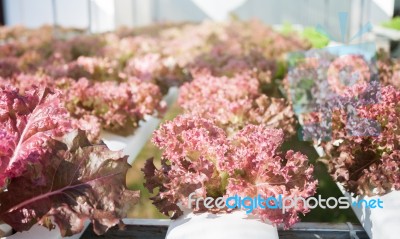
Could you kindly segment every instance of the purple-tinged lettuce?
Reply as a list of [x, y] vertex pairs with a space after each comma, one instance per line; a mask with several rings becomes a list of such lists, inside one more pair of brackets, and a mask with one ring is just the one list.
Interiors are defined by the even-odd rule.
[[182, 86], [178, 101], [181, 106], [186, 112], [197, 116], [214, 120], [216, 124], [230, 134], [234, 133], [248, 124], [261, 124], [273, 128], [283, 128], [288, 138], [295, 133], [295, 120], [291, 105], [286, 103], [285, 99], [271, 98], [261, 93], [258, 80], [248, 74], [237, 75], [231, 78], [225, 77], [214, 77], [207, 73], [196, 73], [193, 81]]
[[[307, 156], [300, 153], [290, 150], [284, 153], [279, 150], [284, 140], [284, 136], [282, 130], [267, 128], [263, 126], [248, 125], [230, 139], [230, 149], [231, 155], [224, 160], [222, 170], [229, 173], [228, 182], [226, 189], [226, 195], [231, 196], [238, 195], [244, 197], [256, 197], [260, 195], [264, 198], [273, 197], [278, 198], [278, 196], [295, 198], [297, 197], [308, 198], [316, 193], [317, 181], [313, 177], [313, 166], [309, 165]], [[267, 220], [276, 225], [282, 224], [286, 229], [299, 221], [298, 213], [304, 214], [310, 211], [304, 204], [300, 203], [283, 214], [281, 210], [273, 209], [255, 209], [254, 214], [259, 215], [262, 220]]]
[[[251, 197], [259, 194], [264, 197], [283, 195], [284, 196], [302, 196], [306, 198], [311, 196], [315, 193], [317, 181], [312, 178], [313, 167], [309, 165], [307, 157], [301, 153], [290, 150], [285, 153], [278, 150], [285, 139], [282, 130], [268, 128], [262, 125], [248, 125], [231, 136], [227, 136], [224, 130], [215, 125], [213, 121], [190, 115], [180, 115], [173, 120], [162, 125], [154, 134], [153, 141], [163, 152], [162, 167], [158, 170], [154, 165], [152, 159], [148, 160], [143, 170], [146, 180], [145, 185], [152, 193], [154, 189], [158, 189], [158, 193], [152, 198], [154, 205], [165, 215], [176, 217], [182, 214], [181, 208], [190, 206], [195, 212], [206, 210], [201, 206], [198, 211], [195, 205], [188, 205], [188, 197], [191, 193], [195, 193], [195, 197], [205, 197], [210, 196], [214, 198], [232, 196], [236, 194]], [[292, 209], [283, 214], [281, 210], [257, 210], [253, 212], [264, 220], [268, 220], [275, 224], [282, 224], [287, 228], [299, 220], [297, 213], [307, 213], [308, 209], [300, 205], [296, 209]], [[219, 212], [215, 209], [210, 212]]]
[[[71, 122], [68, 118], [69, 116], [60, 99], [60, 95], [51, 93], [49, 89], [41, 90], [33, 90], [25, 92], [24, 96], [20, 95], [17, 90], [7, 87], [2, 87], [0, 90], [0, 133], [1, 137], [0, 144], [0, 187], [4, 189], [9, 181], [16, 177], [21, 176], [26, 169], [49, 159], [49, 153], [51, 153], [51, 148], [45, 147], [50, 139], [60, 137], [72, 130]], [[36, 180], [43, 181], [43, 170], [37, 170]]]
[[173, 57], [167, 57], [161, 54], [155, 53], [151, 53], [141, 56], [137, 56], [133, 57], [128, 61], [126, 66], [124, 70], [125, 74], [130, 76], [134, 76], [144, 81], [152, 82], [158, 85], [161, 89], [163, 93], [167, 93], [169, 88], [173, 86], [179, 86], [190, 79], [190, 75], [187, 70], [179, 66]]
[[[37, 164], [29, 165], [23, 174], [11, 179], [7, 191], [0, 193], [0, 219], [13, 227], [17, 231], [29, 230], [34, 224], [38, 223], [50, 229], [54, 229], [56, 223], [62, 236], [69, 236], [83, 231], [85, 220], [91, 220], [95, 233], [102, 234], [117, 224], [122, 225], [121, 219], [126, 217], [127, 211], [138, 201], [138, 192], [130, 191], [125, 186], [126, 173], [130, 166], [127, 162], [127, 157], [118, 151], [111, 151], [104, 144], [94, 145], [90, 144], [83, 132], [75, 131], [64, 136], [62, 141], [49, 140], [42, 148], [48, 147], [52, 149], [46, 159]], [[41, 180], [38, 180], [38, 171], [42, 171]]]
[[201, 70], [206, 69], [216, 76], [228, 76], [232, 77], [243, 72], [251, 72], [262, 83], [272, 84], [272, 78], [276, 72], [276, 66], [275, 61], [266, 59], [259, 50], [254, 49], [248, 52], [240, 47], [240, 43], [229, 40], [229, 41], [214, 45], [211, 51], [196, 57], [190, 66], [192, 68]]
[[391, 86], [384, 86], [377, 92], [379, 101], [374, 104], [361, 104], [356, 107], [357, 118], [366, 120], [349, 120], [348, 112], [341, 110], [334, 111], [332, 119], [332, 140], [328, 142], [323, 142], [322, 144], [329, 158], [329, 170], [334, 179], [343, 184], [346, 189], [359, 195], [382, 195], [393, 190], [400, 190], [400, 160], [399, 156], [400, 148], [400, 134], [399, 130], [400, 120], [400, 92]]
[[7, 57], [5, 58], [1, 58], [0, 61], [0, 77], [12, 77], [12, 76], [20, 73], [20, 69], [17, 67], [18, 59], [19, 58], [11, 57]]
[[0, 78], [0, 86], [4, 86], [11, 85], [19, 89], [21, 95], [35, 87], [48, 87], [52, 89], [56, 89], [61, 92], [60, 99], [64, 104], [79, 128], [88, 132], [89, 138], [95, 142], [99, 140], [100, 129], [104, 129], [125, 135], [131, 134], [133, 130], [137, 128], [140, 121], [145, 119], [145, 116], [160, 116], [164, 111], [166, 106], [162, 98], [163, 97], [158, 86], [150, 82], [144, 82], [136, 78], [130, 78], [123, 82], [110, 81], [98, 82], [82, 78], [77, 81], [69, 78], [63, 78], [57, 79], [44, 75], [39, 75], [20, 74], [10, 78]]
[[[177, 206], [178, 202], [187, 207], [187, 199], [190, 193], [195, 192], [198, 197], [205, 197], [209, 192], [216, 196], [223, 194], [221, 183], [221, 176], [216, 167], [217, 163], [222, 161], [227, 150], [226, 136], [223, 130], [214, 125], [212, 121], [200, 119], [189, 116], [178, 116], [175, 120], [162, 125], [161, 128], [154, 133], [153, 141], [159, 148], [164, 149], [162, 170], [155, 170], [152, 160], [149, 160], [143, 170], [147, 179], [146, 186], [151, 192], [158, 186], [160, 190], [159, 194], [152, 198], [155, 204], [161, 211], [167, 215], [171, 211], [174, 213], [169, 216], [179, 216], [181, 212]], [[174, 208], [177, 210], [168, 210]]]
[[395, 87], [396, 89], [400, 89], [400, 61], [397, 59], [391, 59], [387, 58], [389, 59], [384, 59], [378, 60], [377, 65], [378, 65], [379, 73], [379, 80], [382, 85], [391, 85]]
[[136, 78], [131, 78], [126, 81], [121, 83], [109, 81], [103, 82], [94, 82], [83, 78], [71, 85], [71, 88], [66, 89], [65, 95], [66, 99], [66, 106], [72, 116], [78, 119], [87, 116], [96, 116], [104, 129], [124, 134], [129, 134], [139, 125], [139, 121], [143, 120], [146, 115], [158, 115], [164, 112], [165, 107], [165, 103], [162, 99], [162, 95], [158, 87], [152, 83], [143, 82]]

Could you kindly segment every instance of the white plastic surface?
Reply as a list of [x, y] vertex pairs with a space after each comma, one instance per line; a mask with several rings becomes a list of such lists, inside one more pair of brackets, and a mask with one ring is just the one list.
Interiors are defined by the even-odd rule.
[[86, 222], [84, 228], [81, 233], [75, 235], [70, 237], [62, 237], [58, 228], [57, 227], [54, 229], [50, 231], [46, 228], [42, 226], [36, 225], [33, 226], [29, 231], [19, 232], [7, 237], [3, 237], [0, 239], [53, 239], [63, 239], [61, 238], [68, 239], [79, 239], [86, 229], [90, 222]]
[[384, 27], [377, 25], [373, 27], [373, 32], [378, 35], [382, 36], [394, 41], [399, 41], [400, 39], [400, 31]]
[[205, 213], [199, 214], [187, 213], [183, 216], [171, 222], [167, 234], [166, 239], [203, 239], [207, 238], [229, 239], [279, 239], [277, 228], [269, 224], [265, 223], [253, 216], [247, 216], [244, 211], [236, 211], [229, 214], [217, 214]]
[[124, 154], [129, 156], [128, 159], [128, 163], [132, 164], [132, 163], [143, 147], [149, 139], [154, 131], [160, 123], [160, 119], [153, 117], [146, 117], [146, 122], [140, 122], [140, 126], [133, 135], [125, 136], [121, 136], [110, 132], [104, 131], [101, 134], [101, 138], [104, 142], [110, 149], [114, 151], [123, 150]]
[[[122, 136], [112, 133], [104, 131], [101, 133], [101, 137], [105, 144], [112, 150], [123, 150], [124, 154], [129, 155], [128, 162], [131, 164], [140, 152], [145, 144], [150, 138], [155, 129], [157, 128], [161, 120], [151, 116], [146, 117], [144, 123], [143, 121], [139, 123], [140, 125], [133, 135], [127, 136]], [[176, 100], [178, 95], [178, 89], [174, 87], [175, 88], [170, 88], [168, 94], [164, 98], [169, 108]]]
[[346, 197], [351, 197], [352, 202], [357, 201], [363, 199], [368, 201], [372, 199], [383, 201], [383, 208], [378, 208], [370, 209], [372, 208], [367, 208], [363, 202], [361, 208], [353, 206], [351, 207], [358, 218], [361, 224], [371, 239], [398, 239], [400, 234], [400, 191], [393, 191], [385, 195], [378, 197], [379, 196], [370, 197], [364, 196], [357, 199], [353, 197], [344, 189], [342, 185], [338, 183], [338, 187]]
[[5, 237], [6, 236], [10, 236], [12, 234], [12, 230], [11, 226], [7, 225], [9, 224], [2, 223], [1, 225], [0, 223], [1, 236]]

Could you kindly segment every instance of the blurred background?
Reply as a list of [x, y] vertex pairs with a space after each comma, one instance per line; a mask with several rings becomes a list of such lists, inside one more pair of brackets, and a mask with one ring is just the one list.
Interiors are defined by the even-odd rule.
[[344, 37], [347, 39], [352, 36], [366, 23], [378, 24], [391, 18], [399, 12], [400, 6], [400, 1], [396, 0], [285, 0], [153, 0], [28, 0], [0, 0], [1, 15], [0, 19], [2, 23], [9, 26], [18, 25], [23, 25], [27, 27], [38, 27], [45, 24], [69, 27], [85, 28], [92, 32], [99, 32], [110, 31], [122, 26], [133, 27], [143, 26], [154, 23], [161, 22], [194, 21], [201, 21], [205, 19], [222, 20], [226, 18], [229, 13], [233, 13], [241, 19], [246, 20], [252, 18], [257, 18], [268, 24], [281, 24], [285, 22], [307, 26], [313, 26], [320, 25], [329, 30], [329, 34], [335, 38], [342, 38], [339, 26], [337, 12], [347, 12], [350, 17]]

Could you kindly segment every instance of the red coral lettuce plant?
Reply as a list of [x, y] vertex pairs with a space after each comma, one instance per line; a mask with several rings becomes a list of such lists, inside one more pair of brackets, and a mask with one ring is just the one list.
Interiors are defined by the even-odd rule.
[[[259, 194], [263, 197], [276, 196], [301, 196], [305, 198], [310, 197], [315, 193], [317, 182], [312, 176], [313, 168], [308, 162], [307, 157], [299, 152], [289, 151], [281, 153], [280, 148], [284, 140], [283, 130], [274, 129], [261, 125], [248, 125], [230, 137], [211, 120], [189, 115], [182, 115], [164, 124], [154, 133], [153, 142], [163, 151], [162, 166], [158, 170], [154, 165], [152, 158], [147, 161], [143, 170], [146, 180], [145, 186], [152, 192], [157, 189], [158, 193], [151, 199], [161, 212], [174, 218], [182, 215], [181, 207], [190, 207], [197, 211], [196, 207], [188, 204], [188, 197], [192, 192], [198, 197], [227, 197], [236, 195], [253, 197]], [[299, 220], [298, 213], [305, 213], [310, 210], [301, 205], [284, 213], [280, 210], [259, 209], [252, 212], [264, 220], [289, 227]], [[200, 212], [205, 208], [199, 208]]]
[[61, 102], [59, 94], [53, 93], [48, 89], [42, 90], [34, 89], [21, 95], [12, 86], [0, 88], [0, 177], [1, 181], [0, 202], [0, 220], [6, 222], [18, 231], [29, 230], [36, 222], [52, 230], [57, 225], [63, 237], [78, 233], [83, 230], [85, 220], [91, 220], [95, 232], [100, 235], [116, 224], [122, 225], [121, 218], [126, 217], [126, 212], [138, 200], [138, 193], [127, 189], [125, 183], [126, 173], [130, 166], [127, 162], [127, 157], [118, 151], [111, 151], [103, 144], [91, 145], [83, 131], [76, 131], [67, 111]]

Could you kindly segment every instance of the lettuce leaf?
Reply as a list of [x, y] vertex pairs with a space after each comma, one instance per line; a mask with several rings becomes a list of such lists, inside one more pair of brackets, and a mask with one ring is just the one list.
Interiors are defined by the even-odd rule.
[[[160, 193], [158, 193], [154, 196], [150, 198], [153, 202], [153, 203], [159, 211], [165, 215], [171, 217], [169, 218], [175, 219], [183, 215], [183, 212], [178, 205], [179, 201], [175, 199], [175, 200], [170, 197], [163, 197], [159, 194], [166, 192], [168, 192], [168, 188], [163, 185], [171, 181], [168, 176], [168, 173], [171, 167], [167, 165], [167, 162], [164, 158], [161, 163], [162, 164], [161, 169], [157, 169], [154, 164], [154, 160], [155, 159], [151, 158], [145, 161], [145, 165], [142, 169], [146, 181], [143, 185], [148, 189], [150, 193], [154, 193], [155, 189], [158, 189]], [[184, 184], [181, 186], [183, 187], [186, 185]]]
[[[40, 162], [48, 160], [51, 153], [51, 147], [47, 147], [51, 138], [61, 137], [66, 133], [72, 131], [71, 121], [69, 120], [68, 113], [60, 101], [60, 97], [58, 93], [53, 93], [48, 89], [27, 91], [23, 96], [19, 94], [17, 90], [10, 87], [4, 87], [0, 89], [0, 188], [4, 191], [9, 180], [15, 177], [21, 176], [26, 169], [28, 165], [40, 164]], [[39, 182], [44, 183], [41, 174], [41, 169], [37, 168], [38, 170], [35, 175], [35, 179]]]
[[[109, 228], [118, 224], [122, 225], [121, 218], [126, 217], [127, 211], [138, 201], [138, 192], [128, 190], [125, 183], [126, 173], [130, 166], [127, 162], [127, 156], [123, 156], [122, 151], [110, 151], [105, 144], [94, 145], [90, 144], [83, 131], [74, 131], [64, 137], [62, 141], [51, 141], [53, 149], [51, 155], [39, 165], [30, 165], [26, 169], [25, 173], [11, 180], [7, 190], [0, 194], [0, 219], [13, 227], [17, 231], [29, 230], [34, 224], [38, 223], [50, 229], [54, 228], [56, 224], [60, 229], [62, 236], [70, 236], [83, 230], [85, 221], [91, 219], [95, 233], [103, 235]], [[38, 171], [42, 171], [44, 183], [36, 180]]]

